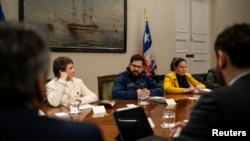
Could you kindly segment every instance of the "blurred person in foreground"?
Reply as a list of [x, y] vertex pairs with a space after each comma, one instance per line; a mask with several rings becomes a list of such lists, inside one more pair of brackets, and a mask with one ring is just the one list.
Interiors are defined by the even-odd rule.
[[101, 133], [98, 127], [92, 123], [78, 122], [73, 122], [54, 119], [43, 116], [39, 116], [38, 112], [44, 102], [46, 76], [48, 69], [48, 65], [50, 61], [49, 51], [43, 38], [35, 29], [24, 23], [4, 22], [0, 22], [0, 62], [1, 66], [0, 73], [0, 93], [1, 97], [0, 108], [0, 128], [1, 132], [0, 139], [2, 141], [20, 140], [31, 141], [39, 141], [52, 140], [67, 141], [71, 140], [78, 141], [82, 140], [103, 141]]
[[191, 74], [186, 71], [187, 69], [187, 62], [184, 58], [180, 57], [174, 57], [171, 62], [170, 67], [171, 72], [170, 72], [165, 75], [164, 82], [164, 91], [167, 93], [192, 93], [196, 90], [200, 90], [205, 88], [205, 85], [195, 79]]
[[55, 78], [54, 78], [46, 84], [46, 92], [48, 103], [52, 106], [56, 106], [54, 107], [61, 105], [69, 106], [71, 101], [78, 101], [80, 105], [81, 104], [84, 104], [96, 102], [98, 99], [97, 94], [96, 94], [89, 89], [85, 84], [82, 79], [81, 79], [74, 77], [75, 69], [74, 70], [73, 60], [68, 57], [62, 56], [56, 58], [53, 62], [53, 70]]
[[144, 70], [145, 66], [145, 62], [144, 58], [140, 55], [139, 54], [135, 54], [130, 58], [130, 62], [128, 66], [125, 71], [120, 73], [117, 77], [113, 85], [112, 90], [112, 97], [115, 99], [136, 99], [138, 94], [139, 95], [156, 96], [163, 96], [163, 88], [157, 83], [149, 76], [148, 76]]
[[176, 123], [170, 135], [173, 141], [195, 141], [220, 140], [225, 139], [225, 137], [233, 138], [235, 140], [247, 140], [250, 132], [249, 128], [250, 122], [250, 115], [246, 113], [250, 110], [250, 96], [249, 92], [250, 84], [250, 63], [249, 59], [250, 45], [250, 25], [245, 23], [240, 24], [235, 24], [224, 29], [217, 37], [214, 48], [216, 55], [217, 69], [223, 81], [227, 86], [215, 89], [211, 92], [203, 94], [193, 109], [190, 116], [189, 121], [185, 124], [181, 122]]

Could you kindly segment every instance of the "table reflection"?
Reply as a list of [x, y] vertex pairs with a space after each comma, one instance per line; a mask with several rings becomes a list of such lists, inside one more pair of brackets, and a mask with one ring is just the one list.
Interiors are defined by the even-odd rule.
[[[68, 114], [68, 116], [59, 117], [54, 114], [62, 112], [69, 113], [69, 109], [64, 106], [54, 107], [49, 106], [48, 104], [44, 105], [41, 109], [45, 114], [45, 115], [50, 117], [68, 121], [79, 121], [92, 122], [98, 125], [100, 128], [106, 141], [111, 141], [116, 139], [114, 138], [118, 135], [118, 131], [112, 116], [113, 112], [117, 110], [118, 108], [122, 108], [126, 107], [127, 104], [133, 104], [137, 105], [138, 103], [137, 99], [134, 99], [130, 100], [116, 100], [116, 105], [112, 108], [106, 108], [106, 112], [105, 115], [99, 116], [94, 115], [91, 108], [82, 110], [79, 114], [75, 115]], [[155, 134], [162, 136], [168, 137], [170, 131], [167, 129], [163, 129], [161, 126], [163, 120], [162, 118], [164, 109], [170, 109], [176, 112], [176, 121], [180, 121], [187, 120], [193, 107], [196, 102], [196, 100], [191, 99], [187, 98], [193, 95], [189, 94], [184, 94], [186, 95], [178, 94], [171, 94], [164, 96], [167, 98], [172, 98], [176, 100], [176, 105], [174, 106], [169, 106], [166, 104], [162, 104], [154, 102], [150, 102], [148, 106], [143, 106], [145, 112], [147, 116], [151, 118], [154, 124], [154, 128], [153, 129]], [[96, 106], [98, 104], [94, 103], [92, 105]]]

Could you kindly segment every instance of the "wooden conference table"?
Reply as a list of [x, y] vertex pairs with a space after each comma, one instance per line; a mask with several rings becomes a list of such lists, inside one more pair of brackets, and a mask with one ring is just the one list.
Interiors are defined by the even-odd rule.
[[[93, 117], [94, 115], [91, 109], [87, 109], [81, 110], [81, 112], [77, 115], [70, 115], [62, 117], [59, 117], [55, 116], [55, 113], [60, 112], [69, 112], [69, 109], [63, 106], [57, 107], [51, 107], [47, 105], [43, 106], [41, 109], [46, 115], [53, 118], [57, 118], [62, 120], [75, 121], [79, 121], [92, 122], [98, 125], [102, 132], [105, 141], [113, 141], [118, 134], [118, 130], [113, 119], [112, 113], [117, 109], [120, 108], [126, 107], [126, 104], [136, 104], [137, 106], [137, 99], [132, 99], [134, 100], [117, 100], [115, 106], [112, 108], [106, 108], [106, 112], [107, 112], [104, 117]], [[176, 100], [177, 102], [176, 106], [172, 107], [167, 106], [167, 104], [163, 104], [152, 102], [148, 105], [144, 107], [145, 112], [147, 116], [151, 118], [155, 126], [153, 129], [155, 134], [162, 136], [164, 136], [168, 138], [169, 132], [169, 130], [161, 128], [162, 118], [163, 113], [164, 109], [169, 108], [176, 111], [176, 121], [182, 121], [188, 119], [191, 110], [196, 101], [188, 98], [189, 97], [193, 96], [193, 94], [165, 94], [164, 98], [172, 98]]]

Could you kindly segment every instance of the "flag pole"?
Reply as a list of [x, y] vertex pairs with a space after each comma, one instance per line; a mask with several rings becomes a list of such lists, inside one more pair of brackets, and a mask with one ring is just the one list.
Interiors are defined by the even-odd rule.
[[147, 11], [145, 7], [144, 9], [144, 17], [145, 23], [147, 20]]

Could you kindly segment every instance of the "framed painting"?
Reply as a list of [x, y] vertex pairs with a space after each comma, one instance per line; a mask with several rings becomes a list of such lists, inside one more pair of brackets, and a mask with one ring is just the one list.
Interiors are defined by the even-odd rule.
[[51, 50], [57, 52], [90, 52], [113, 53], [126, 53], [126, 39], [127, 17], [127, 0], [19, 0], [19, 18], [20, 22], [27, 22], [35, 25], [42, 32], [43, 32], [48, 39], [48, 44]]

